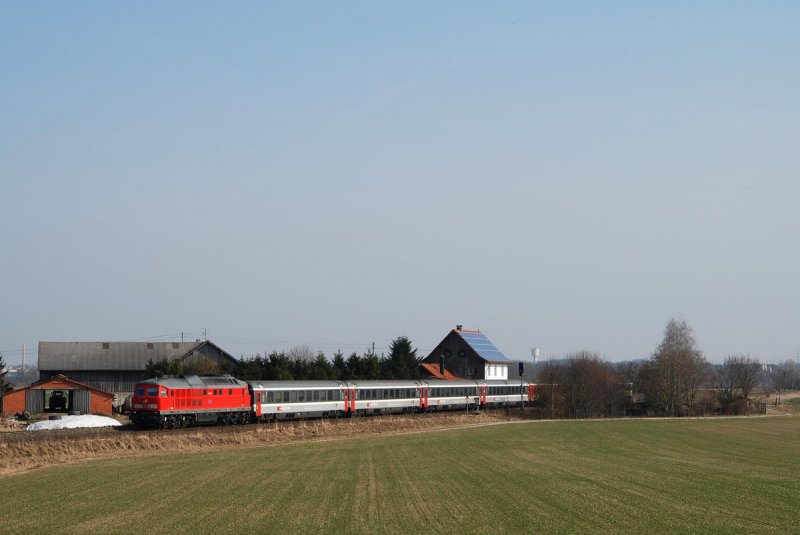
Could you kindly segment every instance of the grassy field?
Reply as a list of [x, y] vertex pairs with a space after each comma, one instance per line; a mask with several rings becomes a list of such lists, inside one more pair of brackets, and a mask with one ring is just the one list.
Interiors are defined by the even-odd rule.
[[211, 452], [146, 455], [79, 462], [0, 478], [0, 532], [15, 533], [295, 533], [734, 533], [797, 533], [800, 528], [800, 417], [737, 419], [543, 422], [266, 447], [232, 448]]

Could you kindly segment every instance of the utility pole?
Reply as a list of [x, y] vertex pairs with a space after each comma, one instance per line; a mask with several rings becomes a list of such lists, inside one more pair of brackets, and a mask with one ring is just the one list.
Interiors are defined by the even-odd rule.
[[22, 351], [22, 361], [21, 365], [22, 371], [23, 380], [24, 380], [25, 368], [26, 348], [24, 343], [23, 342]]
[[204, 341], [207, 341], [207, 329], [203, 327], [202, 332], [204, 339]]
[[184, 332], [181, 332], [181, 343], [185, 342], [184, 341]]

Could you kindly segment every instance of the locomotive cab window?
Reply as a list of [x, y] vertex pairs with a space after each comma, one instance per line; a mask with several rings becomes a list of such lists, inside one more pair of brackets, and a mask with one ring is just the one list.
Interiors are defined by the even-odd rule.
[[143, 397], [144, 395], [145, 389], [142, 387], [136, 387], [135, 390], [134, 395], [137, 397]]

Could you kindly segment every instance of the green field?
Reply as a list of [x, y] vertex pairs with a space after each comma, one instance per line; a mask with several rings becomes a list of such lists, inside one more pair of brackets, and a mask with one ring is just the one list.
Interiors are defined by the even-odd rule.
[[395, 436], [365, 437], [336, 441], [207, 452], [153, 455], [81, 462], [0, 478], [0, 532], [15, 533], [309, 533], [735, 533], [798, 533], [800, 524], [800, 416], [740, 419], [611, 421], [565, 421], [506, 425]]

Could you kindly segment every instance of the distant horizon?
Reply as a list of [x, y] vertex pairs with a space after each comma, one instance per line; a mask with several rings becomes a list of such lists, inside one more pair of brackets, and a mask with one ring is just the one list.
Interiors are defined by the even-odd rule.
[[[346, 357], [355, 352], [361, 355], [371, 351], [372, 344], [358, 345], [360, 344], [309, 343], [286, 341], [275, 341], [263, 340], [265, 345], [273, 344], [270, 348], [246, 352], [237, 352], [229, 349], [228, 345], [246, 345], [250, 347], [258, 347], [253, 338], [248, 338], [246, 342], [231, 342], [230, 337], [222, 336], [217, 340], [210, 336], [206, 338], [236, 358], [250, 358], [258, 355], [265, 356], [273, 352], [289, 352], [292, 348], [307, 347], [316, 352], [322, 351], [329, 360], [340, 348]], [[26, 347], [26, 366], [36, 362], [39, 342], [89, 342], [96, 343], [109, 342], [113, 343], [132, 342], [155, 342], [170, 343], [181, 342], [180, 333], [116, 340], [108, 339], [86, 340], [40, 340], [32, 347]], [[581, 351], [590, 351], [598, 354], [603, 358], [613, 363], [641, 361], [649, 359], [653, 353], [636, 357], [617, 358], [589, 348], [581, 348], [562, 354], [542, 354], [536, 362], [541, 363], [553, 360], [562, 360], [568, 358], [569, 354]], [[8, 367], [15, 367], [22, 364], [22, 348], [18, 350], [10, 350], [0, 351]], [[502, 350], [502, 342], [495, 341], [490, 334], [481, 331], [507, 356], [514, 361], [533, 363], [534, 359], [530, 354], [523, 356], [510, 355]], [[777, 364], [790, 360], [800, 363], [800, 353], [773, 361], [752, 355], [764, 364]], [[429, 350], [417, 346], [412, 337], [408, 336], [417, 351], [417, 356], [421, 358], [427, 357], [439, 341], [432, 343]], [[376, 355], [388, 354], [390, 348], [388, 343], [384, 346], [375, 345]], [[204, 341], [204, 338], [188, 337], [190, 333], [184, 332], [184, 343], [194, 343]], [[712, 364], [721, 364], [727, 355], [716, 360], [703, 353]], [[13, 354], [17, 354], [17, 361], [14, 360]]]

